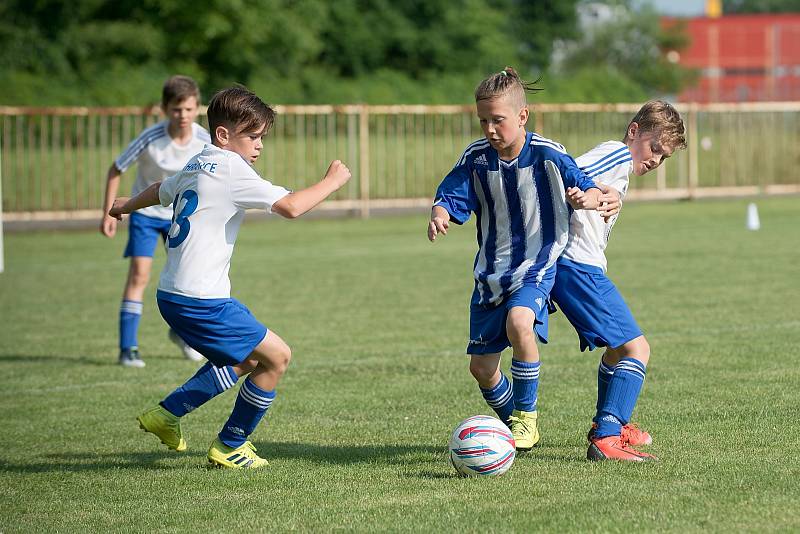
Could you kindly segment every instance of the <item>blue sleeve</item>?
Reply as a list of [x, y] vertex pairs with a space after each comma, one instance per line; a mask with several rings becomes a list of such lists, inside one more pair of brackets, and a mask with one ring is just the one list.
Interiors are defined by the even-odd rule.
[[475, 193], [471, 184], [471, 175], [467, 163], [457, 166], [446, 176], [438, 188], [433, 206], [442, 206], [450, 215], [452, 221], [458, 224], [463, 224], [469, 219], [471, 212], [475, 210], [477, 202]]
[[577, 187], [583, 191], [593, 188], [599, 189], [595, 182], [584, 173], [577, 165], [573, 158], [567, 154], [562, 154], [558, 161], [560, 170], [565, 188], [573, 187]]

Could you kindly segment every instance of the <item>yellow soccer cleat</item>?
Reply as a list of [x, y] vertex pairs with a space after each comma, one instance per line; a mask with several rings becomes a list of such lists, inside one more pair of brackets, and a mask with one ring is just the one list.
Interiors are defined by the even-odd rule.
[[238, 469], [249, 469], [265, 467], [269, 465], [267, 461], [256, 454], [257, 450], [251, 442], [247, 441], [238, 448], [233, 448], [226, 445], [217, 438], [211, 445], [208, 452], [208, 459], [211, 466]]
[[155, 435], [169, 448], [180, 452], [186, 450], [187, 444], [183, 438], [180, 423], [180, 418], [172, 414], [159, 405], [138, 416], [137, 418], [140, 428]]
[[537, 419], [538, 415], [537, 411], [527, 412], [514, 409], [510, 418], [511, 424], [510, 426], [515, 443], [517, 451], [528, 451], [533, 447], [538, 444], [540, 440], [540, 436], [537, 425]]

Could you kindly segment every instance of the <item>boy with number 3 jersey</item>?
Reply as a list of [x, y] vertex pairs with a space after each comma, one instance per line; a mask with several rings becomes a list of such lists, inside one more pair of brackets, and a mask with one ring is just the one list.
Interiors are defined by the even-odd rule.
[[180, 418], [234, 385], [241, 376], [249, 375], [240, 388], [232, 413], [208, 451], [208, 460], [213, 465], [230, 468], [257, 468], [267, 465], [248, 438], [274, 400], [276, 386], [289, 364], [292, 351], [282, 339], [259, 322], [243, 304], [230, 297], [229, 266], [239, 228], [246, 210], [252, 208], [274, 212], [286, 218], [295, 218], [310, 210], [348, 181], [350, 170], [338, 160], [333, 161], [321, 182], [294, 193], [262, 179], [251, 166], [260, 155], [263, 137], [274, 123], [274, 111], [254, 94], [242, 87], [233, 87], [217, 93], [209, 103], [207, 112], [213, 144], [208, 145], [177, 174], [153, 185], [133, 199], [117, 199], [109, 214], [117, 218], [142, 207], [157, 204], [173, 206], [174, 218], [169, 232], [167, 262], [160, 279], [157, 297], [159, 308], [166, 322], [191, 346], [203, 354], [210, 362], [156, 406], [138, 417], [141, 428], [156, 435], [170, 448], [179, 451], [187, 449], [180, 429]]

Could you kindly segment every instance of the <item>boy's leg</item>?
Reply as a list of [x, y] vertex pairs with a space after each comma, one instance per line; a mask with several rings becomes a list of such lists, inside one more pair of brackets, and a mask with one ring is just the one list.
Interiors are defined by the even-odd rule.
[[248, 373], [254, 369], [257, 362], [246, 360], [238, 365], [217, 367], [210, 363], [206, 363], [185, 383], [176, 389], [157, 405], [137, 417], [140, 427], [144, 430], [154, 434], [166, 445], [170, 448], [179, 451], [186, 450], [186, 443], [182, 436], [182, 431], [180, 425], [180, 418], [204, 404], [221, 393], [233, 387], [240, 377]]
[[236, 468], [241, 467], [260, 467], [268, 463], [255, 454], [255, 449], [247, 439], [254, 430], [274, 400], [275, 396], [275, 388], [286, 370], [291, 359], [291, 349], [275, 332], [269, 331], [263, 340], [253, 351], [251, 358], [257, 360], [258, 364], [243, 383], [236, 400], [232, 413], [208, 451], [209, 462], [220, 466]]
[[472, 354], [470, 361], [470, 372], [477, 381], [482, 394], [487, 403], [495, 412], [500, 420], [510, 426], [510, 417], [514, 408], [513, 399], [513, 393], [511, 383], [499, 368], [501, 356], [499, 352], [490, 354]]
[[[609, 355], [608, 361], [619, 360], [613, 372], [603, 403], [596, 416], [597, 424], [586, 456], [592, 460], [615, 459], [630, 461], [641, 461], [654, 460], [654, 456], [632, 449], [628, 440], [623, 439], [623, 429], [629, 422], [645, 379], [645, 372], [650, 353], [649, 345], [642, 335], [618, 347], [606, 350]], [[643, 433], [648, 439], [649, 434]]]
[[538, 415], [537, 411], [539, 370], [540, 366], [538, 349], [534, 329], [536, 314], [532, 309], [524, 306], [514, 306], [509, 310], [506, 322], [506, 330], [513, 349], [511, 370], [513, 382], [513, 396], [514, 410], [511, 417], [513, 434], [519, 450], [528, 450], [538, 443], [540, 439], [537, 424]]
[[144, 367], [144, 363], [138, 356], [138, 329], [141, 316], [143, 295], [148, 283], [152, 264], [152, 258], [144, 256], [133, 256], [130, 261], [130, 265], [121, 303], [119, 318], [120, 350], [119, 363], [124, 366], [131, 367]]

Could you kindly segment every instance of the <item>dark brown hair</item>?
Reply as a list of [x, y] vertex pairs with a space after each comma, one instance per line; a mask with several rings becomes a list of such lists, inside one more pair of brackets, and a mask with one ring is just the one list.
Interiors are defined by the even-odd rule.
[[669, 146], [674, 150], [686, 148], [685, 129], [683, 121], [677, 110], [668, 102], [660, 100], [651, 100], [643, 105], [628, 125], [628, 130], [633, 122], [637, 123], [639, 128], [644, 132], [654, 132], [658, 137], [660, 142]]
[[162, 91], [162, 107], [165, 108], [172, 102], [181, 102], [187, 98], [194, 96], [197, 100], [198, 106], [200, 103], [200, 92], [197, 84], [191, 77], [180, 75], [174, 75], [165, 82]]
[[268, 131], [274, 123], [275, 111], [256, 95], [243, 86], [237, 85], [220, 91], [214, 95], [208, 103], [207, 114], [210, 132], [213, 140], [217, 126], [224, 126], [230, 129], [235, 133], [248, 132], [253, 132], [263, 127], [262, 135]]
[[498, 73], [492, 75], [482, 81], [475, 90], [475, 101], [488, 100], [504, 96], [509, 96], [514, 104], [521, 108], [527, 106], [526, 92], [536, 92], [542, 89], [535, 86], [539, 80], [532, 82], [527, 82], [523, 81], [513, 67], [507, 67]]

